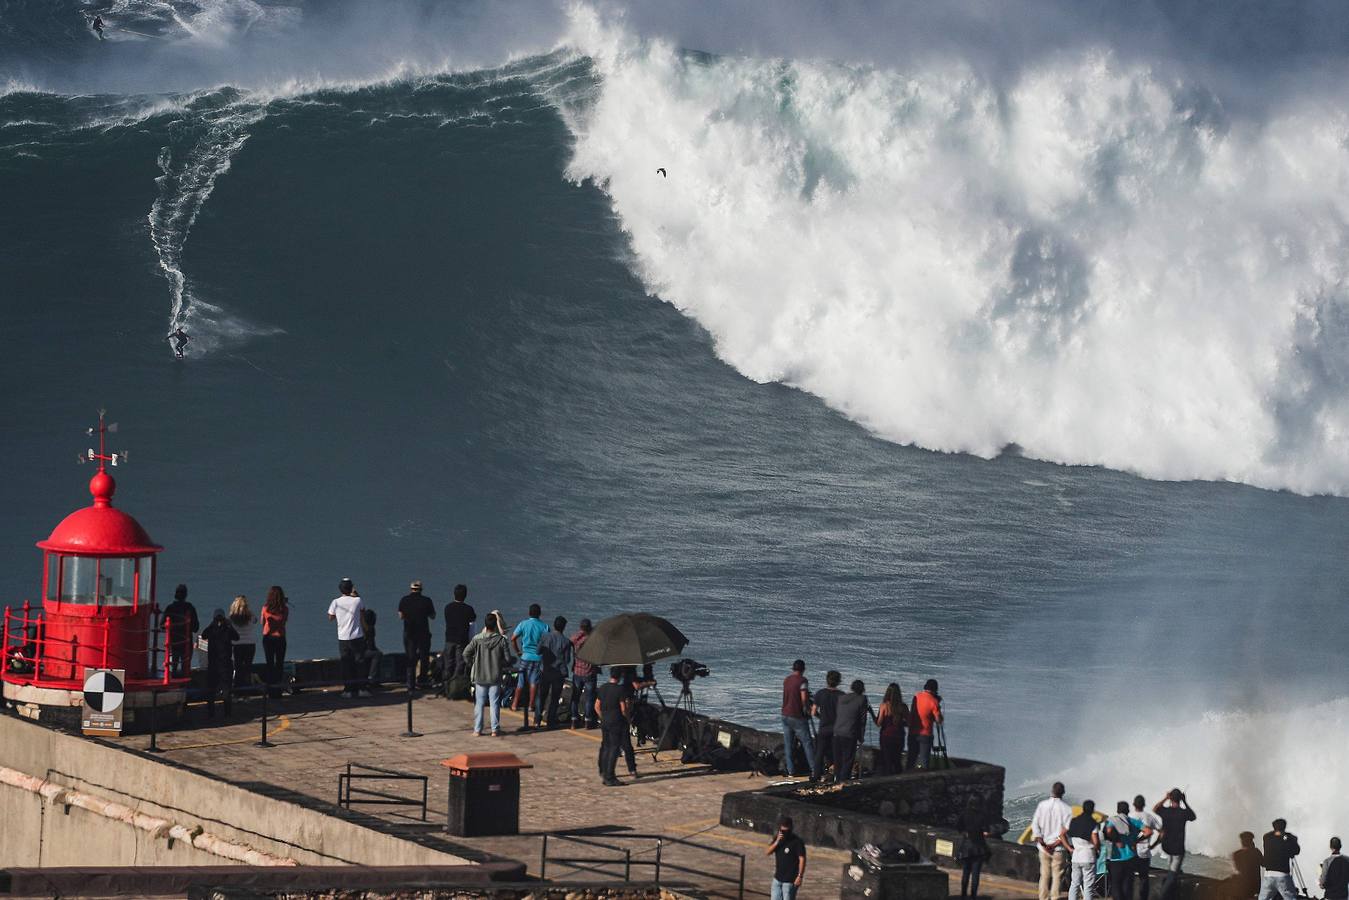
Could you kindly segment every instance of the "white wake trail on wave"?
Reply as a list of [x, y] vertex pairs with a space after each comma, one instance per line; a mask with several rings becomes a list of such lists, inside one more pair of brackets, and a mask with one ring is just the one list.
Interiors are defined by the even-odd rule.
[[267, 115], [264, 105], [232, 105], [190, 114], [170, 127], [178, 138], [162, 148], [157, 161], [162, 174], [156, 180], [159, 190], [148, 216], [150, 238], [170, 291], [169, 333], [181, 326], [192, 338], [192, 353], [208, 352], [255, 337], [280, 333], [279, 329], [254, 325], [197, 295], [183, 270], [182, 257], [190, 232], [219, 178], [229, 171], [232, 161], [249, 139], [249, 130]]
[[994, 84], [960, 60], [914, 62], [909, 69], [687, 54], [659, 40], [639, 40], [584, 7], [574, 9], [571, 45], [593, 58], [601, 81], [597, 98], [575, 108], [560, 104], [576, 139], [568, 177], [596, 182], [610, 195], [647, 288], [707, 327], [719, 355], [751, 379], [799, 386], [888, 440], [991, 457], [1011, 443], [1042, 460], [1107, 466], [1156, 478], [1230, 480], [1309, 493], [1349, 494], [1349, 304], [1345, 265], [1349, 236], [1349, 114], [1342, 99], [1303, 96], [1261, 121], [1231, 115], [1207, 89], [1090, 47], [1029, 63], [1010, 84]]

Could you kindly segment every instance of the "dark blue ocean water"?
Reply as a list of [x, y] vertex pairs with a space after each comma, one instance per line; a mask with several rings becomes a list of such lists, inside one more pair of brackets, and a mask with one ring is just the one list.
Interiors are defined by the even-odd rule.
[[[864, 679], [873, 694], [895, 679], [907, 693], [936, 676], [948, 703], [951, 750], [1008, 764], [1014, 784], [1084, 765], [1082, 778], [1127, 777], [1151, 794], [1225, 768], [1245, 733], [1222, 716], [1261, 716], [1271, 703], [1336, 701], [1343, 696], [1343, 593], [1349, 504], [1227, 483], [1151, 481], [1103, 468], [937, 453], [883, 441], [804, 391], [750, 381], [719, 359], [703, 327], [647, 292], [606, 192], [564, 178], [574, 141], [555, 99], [596, 90], [599, 77], [587, 60], [562, 53], [492, 70], [265, 97], [224, 87], [185, 95], [64, 94], [14, 88], [0, 96], [0, 438], [6, 487], [0, 498], [0, 594], [7, 603], [37, 596], [41, 573], [36, 541], [86, 498], [88, 471], [73, 464], [100, 406], [122, 425], [113, 446], [132, 451], [116, 499], [162, 544], [160, 595], [182, 580], [201, 612], [281, 583], [292, 601], [291, 656], [333, 656], [336, 639], [323, 613], [340, 577], [351, 576], [381, 617], [384, 649], [398, 648], [394, 605], [414, 577], [439, 602], [466, 581], [473, 605], [519, 619], [531, 601], [572, 620], [645, 609], [677, 621], [713, 674], [695, 685], [702, 709], [771, 725], [781, 679], [793, 657]], [[178, 364], [163, 343], [176, 301], [165, 263], [187, 281], [179, 314], [198, 339]], [[1323, 747], [1339, 754], [1343, 710], [1336, 706]], [[1183, 731], [1205, 714], [1219, 717], [1205, 738]], [[1298, 802], [1317, 809], [1315, 782]]]

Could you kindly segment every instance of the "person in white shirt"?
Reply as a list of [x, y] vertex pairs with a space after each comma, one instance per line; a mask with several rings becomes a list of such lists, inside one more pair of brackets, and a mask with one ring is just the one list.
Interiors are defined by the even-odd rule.
[[340, 595], [331, 602], [328, 611], [329, 620], [336, 620], [342, 678], [344, 682], [343, 697], [356, 697], [361, 689], [362, 681], [357, 672], [358, 661], [364, 653], [364, 631], [362, 625], [363, 604], [350, 578], [342, 578], [339, 587]]
[[1160, 839], [1162, 822], [1159, 816], [1146, 807], [1145, 798], [1140, 794], [1133, 799], [1133, 811], [1130, 816], [1141, 823], [1142, 830], [1135, 847], [1136, 854], [1135, 867], [1135, 880], [1138, 887], [1138, 900], [1149, 900], [1150, 888], [1151, 852]]
[[1072, 808], [1062, 799], [1066, 788], [1061, 782], [1055, 782], [1051, 790], [1051, 796], [1038, 804], [1032, 819], [1032, 840], [1039, 850], [1039, 865], [1038, 900], [1058, 900], [1062, 895], [1063, 876], [1068, 856], [1062, 837], [1072, 820]]

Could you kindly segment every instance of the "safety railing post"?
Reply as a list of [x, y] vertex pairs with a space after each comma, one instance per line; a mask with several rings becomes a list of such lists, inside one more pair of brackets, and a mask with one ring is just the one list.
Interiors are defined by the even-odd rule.
[[150, 744], [146, 751], [150, 753], [160, 753], [164, 751], [157, 746], [157, 701], [159, 693], [157, 689], [151, 689], [152, 703], [150, 709]]
[[168, 619], [163, 619], [164, 646], [163, 653], [162, 681], [166, 686], [170, 683], [171, 649], [171, 642], [172, 620]]
[[107, 669], [108, 647], [110, 640], [111, 621], [106, 619], [103, 622], [103, 644], [101, 658], [101, 668]]
[[268, 748], [276, 746], [269, 742], [267, 738], [268, 706], [268, 699], [269, 691], [263, 689], [262, 694], [261, 739], [253, 745], [260, 748]]
[[661, 865], [663, 841], [658, 838], [656, 843], [655, 858], [654, 883], [658, 888], [661, 880]]
[[414, 730], [413, 723], [413, 691], [410, 687], [407, 692], [406, 710], [407, 724], [407, 730], [400, 735], [405, 738], [413, 738], [423, 736]]
[[744, 896], [745, 866], [745, 857], [742, 853], [740, 856], [739, 874], [738, 895], [738, 900], [743, 900]]
[[540, 879], [546, 879], [548, 851], [548, 834], [544, 833], [542, 841], [542, 846], [540, 864]]
[[10, 607], [6, 606], [4, 611], [3, 632], [3, 643], [0, 643], [0, 667], [4, 666], [8, 655], [9, 637]]
[[631, 849], [624, 849], [625, 859], [625, 871], [624, 882], [631, 882]]

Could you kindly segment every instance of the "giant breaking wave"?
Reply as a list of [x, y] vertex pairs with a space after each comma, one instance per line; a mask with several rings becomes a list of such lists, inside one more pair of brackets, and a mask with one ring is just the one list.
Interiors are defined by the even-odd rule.
[[996, 84], [960, 62], [883, 68], [690, 54], [658, 40], [641, 40], [584, 9], [574, 16], [572, 42], [595, 60], [602, 84], [594, 102], [568, 112], [577, 143], [568, 175], [602, 185], [629, 235], [635, 264], [650, 291], [704, 324], [722, 357], [751, 379], [799, 386], [888, 440], [991, 457], [1013, 444], [1044, 460], [1109, 466], [1155, 478], [1228, 480], [1307, 493], [1349, 493], [1349, 328], [1344, 259], [1349, 202], [1349, 117], [1343, 104], [1307, 98], [1263, 119], [1234, 115], [1206, 88], [1090, 47], [1025, 66], [1011, 85]]

